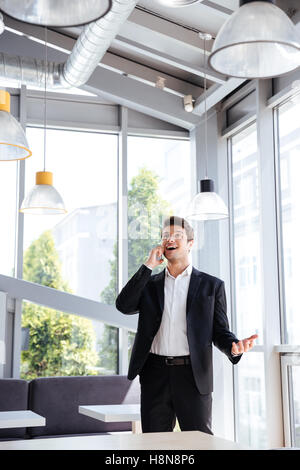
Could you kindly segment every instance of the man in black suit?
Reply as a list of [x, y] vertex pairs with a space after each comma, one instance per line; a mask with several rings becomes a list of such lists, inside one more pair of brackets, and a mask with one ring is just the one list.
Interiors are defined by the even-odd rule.
[[[151, 250], [147, 260], [127, 283], [116, 299], [116, 308], [124, 314], [139, 313], [138, 327], [132, 351], [128, 374], [128, 379], [133, 380], [139, 373], [141, 388], [141, 419], [143, 432], [154, 432], [173, 431], [177, 417], [181, 431], [197, 430], [212, 434], [211, 427], [213, 381], [212, 354], [212, 343], [224, 353], [234, 365], [239, 362], [242, 354], [252, 348], [257, 335], [239, 341], [234, 334], [230, 331], [226, 311], [226, 299], [224, 282], [217, 278], [196, 269], [190, 264], [189, 253], [194, 242], [194, 231], [186, 220], [172, 215], [164, 221], [162, 232], [162, 243]], [[158, 274], [152, 275], [152, 270], [163, 262], [162, 254], [167, 260], [167, 268]]]

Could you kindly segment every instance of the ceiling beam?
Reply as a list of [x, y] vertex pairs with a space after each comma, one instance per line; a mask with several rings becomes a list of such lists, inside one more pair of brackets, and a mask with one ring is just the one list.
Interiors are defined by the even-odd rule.
[[218, 73], [209, 67], [205, 68], [194, 64], [171, 55], [141, 44], [129, 39], [122, 37], [118, 35], [113, 41], [113, 45], [116, 46], [121, 45], [124, 49], [124, 47], [130, 51], [139, 53], [148, 58], [150, 58], [180, 69], [192, 74], [203, 77], [206, 72], [207, 79], [212, 81], [218, 83], [222, 84], [226, 82], [225, 76]]
[[[131, 26], [135, 25], [139, 27], [152, 32], [152, 34], [158, 33], [190, 46], [193, 46], [202, 51], [204, 51], [204, 41], [199, 38], [197, 31], [183, 26], [164, 18], [157, 16], [149, 11], [143, 9], [135, 8], [132, 12], [125, 24], [121, 27], [119, 34], [123, 36], [126, 29], [127, 31], [127, 26]], [[212, 43], [206, 45], [206, 50], [209, 52], [212, 46]]]
[[202, 5], [206, 6], [224, 15], [224, 17], [227, 17], [231, 15], [234, 11], [215, 2], [210, 0], [202, 0]]
[[[191, 130], [198, 124], [199, 118], [184, 110], [183, 102], [183, 98], [160, 89], [130, 77], [121, 72], [111, 70], [100, 65], [95, 70], [87, 83], [80, 88], [89, 91], [114, 103], [123, 105], [129, 108], [168, 122], [185, 129]], [[48, 31], [48, 44], [54, 46], [61, 52], [69, 53], [73, 48], [75, 40], [71, 38], [64, 38], [56, 32]], [[39, 53], [43, 58], [44, 54], [44, 28], [34, 28], [30, 27], [31, 37], [35, 39], [39, 44], [35, 43], [35, 54]], [[18, 39], [24, 46], [24, 39], [15, 37]], [[28, 25], [22, 24], [23, 33]], [[18, 50], [14, 50], [15, 55]]]
[[[195, 97], [199, 96], [203, 90], [200, 86], [198, 86], [169, 74], [155, 69], [118, 55], [107, 51], [101, 61], [101, 65], [115, 71], [125, 73], [150, 84], [155, 84], [159, 76], [166, 79], [166, 89], [183, 96], [189, 94]], [[5, 21], [6, 28], [13, 32], [19, 32], [24, 34], [27, 38], [44, 43], [44, 28], [19, 22], [11, 18], [6, 16]], [[76, 39], [56, 31], [48, 30], [48, 45], [52, 48], [67, 54], [73, 49]]]
[[84, 85], [81, 88], [104, 98], [140, 112], [171, 123], [184, 129], [191, 130], [199, 124], [199, 117], [185, 111], [182, 98], [171, 94], [157, 88], [145, 84], [128, 77], [103, 68], [97, 67], [88, 82]]

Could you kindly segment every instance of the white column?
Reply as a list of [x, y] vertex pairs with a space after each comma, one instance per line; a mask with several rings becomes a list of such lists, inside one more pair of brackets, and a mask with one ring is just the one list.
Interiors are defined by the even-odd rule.
[[0, 292], [0, 378], [4, 378], [4, 366], [6, 362], [6, 337], [5, 339], [6, 331], [6, 327], [7, 305], [7, 294], [4, 292]]
[[[119, 293], [128, 279], [128, 233], [127, 229], [128, 225], [128, 221], [127, 174], [127, 148], [128, 126], [128, 110], [121, 105], [119, 113], [120, 128], [119, 137], [118, 171], [118, 291]], [[120, 375], [127, 375], [128, 367], [128, 330], [120, 327], [119, 332], [118, 370]]]

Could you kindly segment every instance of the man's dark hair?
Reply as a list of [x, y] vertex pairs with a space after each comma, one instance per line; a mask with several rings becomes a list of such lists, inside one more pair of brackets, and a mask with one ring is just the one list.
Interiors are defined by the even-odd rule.
[[161, 235], [164, 228], [168, 226], [172, 226], [176, 225], [180, 226], [185, 229], [187, 236], [188, 241], [193, 240], [194, 240], [194, 230], [192, 226], [188, 223], [188, 221], [183, 218], [176, 216], [172, 216], [165, 218], [163, 224], [163, 228], [161, 231]]

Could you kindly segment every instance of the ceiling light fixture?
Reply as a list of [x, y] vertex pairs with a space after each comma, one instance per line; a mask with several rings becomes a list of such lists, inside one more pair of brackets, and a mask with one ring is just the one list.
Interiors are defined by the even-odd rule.
[[16, 19], [27, 23], [45, 26], [60, 27], [66, 27], [83, 25], [99, 19], [108, 13], [112, 6], [112, 0], [23, 0], [0, 0], [0, 9], [6, 14]]
[[194, 108], [192, 95], [185, 95], [183, 99], [184, 104], [184, 108], [186, 112], [192, 112]]
[[44, 170], [36, 173], [36, 184], [25, 198], [19, 211], [27, 214], [46, 215], [52, 215], [63, 214], [67, 212], [65, 208], [64, 203], [59, 193], [53, 186], [53, 176], [52, 172], [46, 171], [46, 116], [47, 112], [46, 101], [47, 67], [48, 62], [47, 58], [47, 26], [45, 29], [45, 82], [44, 105]]
[[31, 156], [32, 152], [30, 151], [25, 133], [21, 125], [10, 113], [10, 94], [4, 90], [0, 90], [0, 161], [7, 161], [22, 160]]
[[240, 0], [240, 8], [224, 23], [216, 37], [209, 60], [209, 64], [215, 71], [229, 76], [248, 79], [261, 78], [269, 78], [281, 75], [296, 69], [300, 63], [300, 36], [295, 26], [283, 10], [276, 6], [273, 0]]
[[206, 41], [211, 40], [212, 36], [206, 33], [199, 33], [200, 38], [203, 40], [204, 44], [204, 94], [205, 92], [204, 99], [205, 111], [204, 115], [205, 131], [205, 158], [206, 168], [205, 179], [199, 181], [198, 193], [191, 202], [188, 208], [186, 218], [196, 220], [214, 220], [223, 219], [228, 217], [228, 210], [225, 204], [219, 195], [214, 190], [214, 181], [208, 178], [208, 153], [207, 130], [207, 114], [206, 91], [206, 80], [207, 82], [206, 73]]
[[165, 86], [166, 79], [162, 77], [158, 76], [155, 84], [156, 87], [162, 90], [166, 87]]

